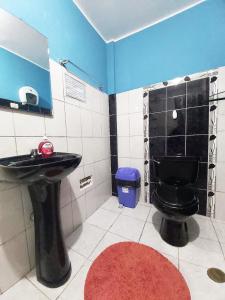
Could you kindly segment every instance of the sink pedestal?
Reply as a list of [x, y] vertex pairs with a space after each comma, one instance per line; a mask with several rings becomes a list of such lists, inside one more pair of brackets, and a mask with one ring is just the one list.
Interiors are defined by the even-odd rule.
[[60, 209], [60, 187], [61, 181], [54, 183], [49, 183], [40, 181], [28, 186], [34, 211], [35, 235], [35, 248], [36, 270], [38, 281], [46, 286], [54, 288], [63, 285], [69, 278], [71, 274], [71, 266], [66, 247], [64, 241], [61, 224]]

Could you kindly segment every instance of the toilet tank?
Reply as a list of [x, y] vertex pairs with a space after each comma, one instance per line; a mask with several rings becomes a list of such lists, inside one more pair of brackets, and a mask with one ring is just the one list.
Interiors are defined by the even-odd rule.
[[159, 181], [172, 185], [181, 185], [192, 184], [196, 182], [198, 176], [199, 166], [199, 158], [195, 157], [186, 156], [176, 156], [172, 157], [168, 156], [169, 157], [155, 157], [154, 160], [154, 168], [156, 177], [158, 177]]

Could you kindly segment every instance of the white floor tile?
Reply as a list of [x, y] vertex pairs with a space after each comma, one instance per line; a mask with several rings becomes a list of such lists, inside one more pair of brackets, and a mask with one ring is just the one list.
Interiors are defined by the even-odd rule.
[[71, 299], [78, 300], [83, 300], [84, 298], [84, 290], [85, 282], [87, 275], [88, 272], [91, 265], [91, 262], [87, 262], [82, 268], [79, 272], [71, 282], [66, 288], [63, 292], [58, 299], [61, 300], [73, 300]]
[[127, 239], [117, 235], [110, 232], [108, 232], [100, 242], [96, 248], [95, 248], [94, 252], [90, 255], [89, 259], [93, 261], [94, 260], [96, 259], [98, 255], [102, 252], [108, 247], [116, 243], [127, 241], [129, 240]]
[[219, 240], [221, 243], [225, 243], [225, 222], [218, 221], [214, 220], [212, 220], [214, 226]]
[[124, 208], [120, 207], [119, 206], [118, 198], [113, 196], [109, 198], [102, 206], [103, 209], [105, 209], [115, 212], [119, 214], [122, 213], [123, 209]]
[[162, 215], [152, 204], [151, 207], [149, 215], [147, 219], [147, 222], [153, 223], [155, 224], [159, 224], [160, 226], [162, 218]]
[[195, 215], [193, 216], [187, 220], [189, 235], [190, 240], [195, 239], [198, 237], [204, 238], [216, 241], [218, 240], [213, 226], [211, 220], [208, 218], [197, 215]]
[[0, 299], [3, 300], [47, 300], [48, 298], [43, 294], [31, 283], [26, 279], [24, 278], [17, 283], [10, 289], [7, 291], [2, 295], [0, 295]]
[[[200, 237], [217, 241], [217, 237], [211, 221], [210, 218], [198, 215], [194, 215], [187, 220], [189, 234], [190, 240], [195, 239], [198, 237]], [[160, 225], [161, 223], [162, 218], [162, 214], [153, 206], [151, 207], [150, 213], [147, 219], [147, 223], [148, 222]]]
[[110, 232], [114, 233], [131, 240], [134, 241], [138, 241], [140, 237], [144, 226], [144, 222], [142, 221], [128, 216], [120, 215], [116, 222], [114, 224], [110, 229]]
[[224, 256], [225, 258], [225, 243], [221, 243], [221, 245]]
[[27, 247], [25, 232], [23, 233], [6, 243], [0, 246], [0, 288], [2, 292], [6, 291], [8, 289], [12, 286], [26, 274], [30, 269]]
[[194, 264], [203, 266], [204, 267], [219, 267], [224, 261], [224, 259], [222, 251], [219, 243], [215, 241], [201, 238], [200, 238], [188, 243], [186, 246], [179, 249], [179, 257], [180, 259]]
[[178, 268], [178, 259], [179, 261], [178, 257], [174, 257], [170, 255], [166, 254], [163, 254], [163, 256], [165, 256], [172, 264]]
[[178, 248], [170, 245], [163, 241], [158, 231], [157, 232], [158, 228], [157, 226], [157, 230], [152, 223], [146, 223], [145, 226], [143, 233], [139, 242], [145, 244], [163, 253], [170, 255], [174, 257], [178, 257]]
[[72, 269], [72, 273], [70, 278], [63, 286], [56, 288], [49, 288], [43, 285], [37, 281], [35, 269], [30, 272], [26, 277], [42, 292], [50, 299], [55, 300], [63, 291], [67, 285], [68, 285], [84, 264], [86, 259], [72, 250], [69, 251], [69, 256], [71, 261]]
[[100, 208], [91, 216], [85, 221], [88, 223], [97, 226], [103, 229], [108, 230], [114, 222], [118, 216], [118, 214], [114, 212], [113, 212], [103, 209]]
[[139, 203], [138, 204], [135, 208], [129, 208], [125, 207], [123, 208], [122, 215], [124, 215], [139, 219], [143, 221], [147, 221], [146, 220], [148, 216], [150, 211], [150, 207], [143, 205]]
[[207, 300], [224, 300], [225, 298], [225, 288], [224, 284], [219, 284], [214, 282], [208, 278], [207, 273], [207, 269], [203, 267], [198, 266], [182, 261], [180, 261], [180, 270], [186, 281], [190, 291], [192, 300], [198, 300], [202, 299]]
[[67, 246], [70, 247], [77, 252], [82, 255], [86, 257], [90, 257], [89, 256], [93, 251], [103, 237], [106, 231], [93, 225], [91, 225], [86, 223], [78, 227], [76, 231], [70, 235], [67, 239]]

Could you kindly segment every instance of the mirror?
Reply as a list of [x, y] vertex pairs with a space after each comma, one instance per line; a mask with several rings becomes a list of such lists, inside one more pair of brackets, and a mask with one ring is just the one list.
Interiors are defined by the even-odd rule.
[[35, 113], [51, 115], [52, 109], [52, 105], [50, 83], [49, 60], [48, 49], [48, 42], [47, 38], [21, 20], [10, 14], [2, 9], [0, 9], [0, 78], [0, 106], [4, 106], [5, 108], [21, 110]]

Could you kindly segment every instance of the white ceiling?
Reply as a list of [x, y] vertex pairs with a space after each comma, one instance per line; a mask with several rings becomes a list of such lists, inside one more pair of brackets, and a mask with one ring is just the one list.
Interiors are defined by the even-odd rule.
[[204, 1], [205, 0], [73, 0], [74, 2], [92, 25], [105, 41], [115, 41], [134, 33], [159, 22], [196, 5]]

